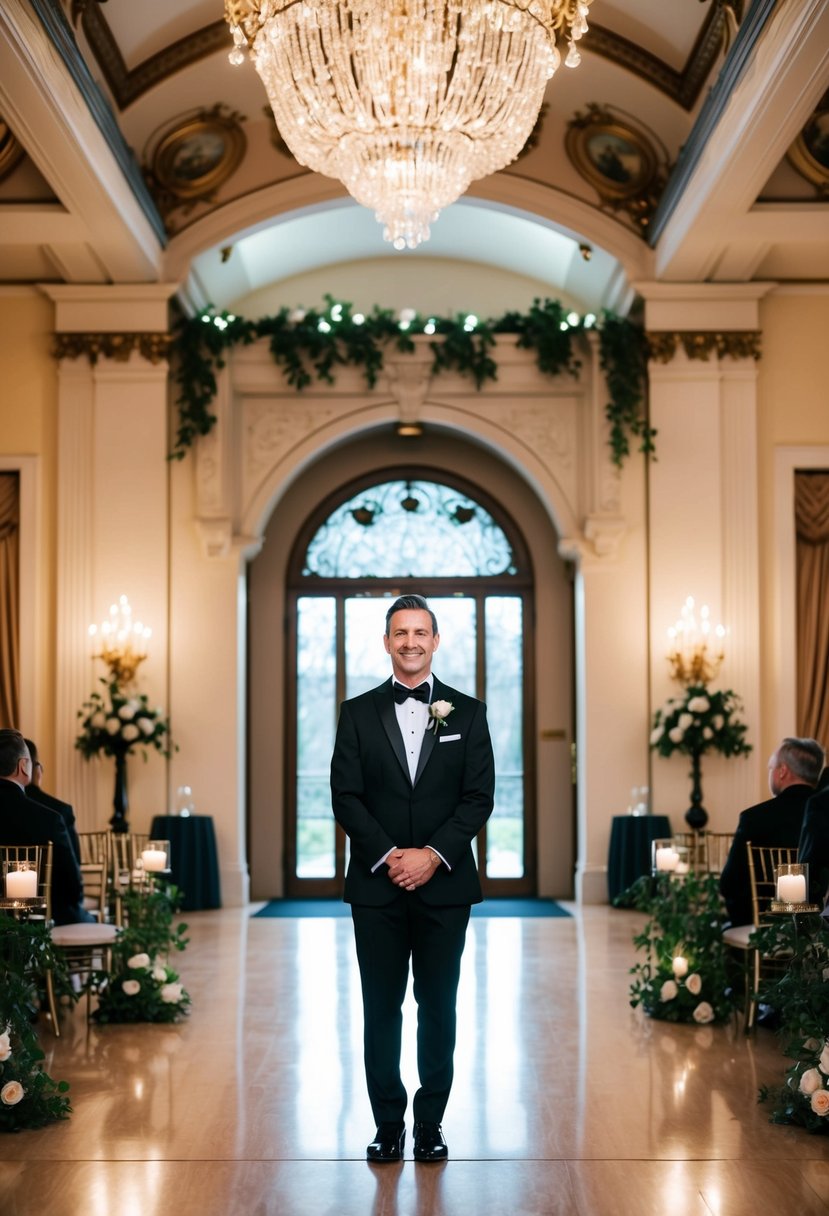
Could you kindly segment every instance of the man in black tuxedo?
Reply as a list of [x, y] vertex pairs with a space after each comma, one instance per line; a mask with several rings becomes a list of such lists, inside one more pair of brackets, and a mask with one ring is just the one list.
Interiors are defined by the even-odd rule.
[[83, 889], [81, 874], [62, 817], [25, 796], [25, 788], [31, 779], [31, 760], [22, 733], [11, 729], [0, 729], [0, 845], [44, 845], [52, 840], [52, 914], [56, 924], [67, 924], [95, 919], [82, 907]]
[[471, 904], [483, 899], [471, 844], [493, 810], [494, 762], [484, 704], [443, 684], [431, 674], [432, 657], [439, 644], [437, 622], [423, 597], [411, 595], [397, 599], [387, 613], [384, 646], [391, 659], [394, 679], [342, 704], [331, 768], [333, 814], [350, 839], [351, 855], [345, 882], [345, 901], [351, 904], [364, 1007], [364, 1051], [368, 1093], [378, 1129], [366, 1157], [375, 1162], [399, 1161], [403, 1154], [407, 1094], [400, 1076], [402, 1008], [411, 963], [418, 1014], [417, 1050], [420, 1085], [413, 1099], [415, 1160], [440, 1162], [449, 1155], [440, 1125], [451, 1088], [456, 1027], [456, 995]]
[[43, 806], [59, 814], [64, 822], [76, 860], [80, 864], [80, 846], [77, 834], [74, 810], [71, 805], [46, 792], [42, 787], [43, 765], [39, 758], [38, 749], [32, 740], [24, 738], [32, 762], [31, 779], [25, 790], [26, 795]]
[[814, 739], [786, 737], [769, 759], [768, 768], [769, 787], [773, 797], [742, 812], [726, 863], [720, 877], [720, 890], [725, 900], [728, 917], [733, 925], [751, 924], [753, 917], [747, 850], [748, 841], [754, 845], [798, 848], [806, 804], [812, 795], [824, 764], [825, 755], [823, 747]]

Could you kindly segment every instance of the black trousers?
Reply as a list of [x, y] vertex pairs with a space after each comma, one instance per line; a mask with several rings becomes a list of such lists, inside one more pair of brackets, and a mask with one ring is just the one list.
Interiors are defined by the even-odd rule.
[[404, 1121], [408, 1096], [400, 1075], [402, 1011], [411, 961], [414, 994], [417, 1005], [417, 1060], [420, 1085], [413, 1098], [413, 1119], [441, 1123], [451, 1088], [456, 1030], [456, 997], [470, 906], [435, 908], [423, 903], [418, 893], [399, 893], [390, 904], [379, 907], [351, 905], [364, 1008], [364, 1057], [369, 1098], [376, 1123]]

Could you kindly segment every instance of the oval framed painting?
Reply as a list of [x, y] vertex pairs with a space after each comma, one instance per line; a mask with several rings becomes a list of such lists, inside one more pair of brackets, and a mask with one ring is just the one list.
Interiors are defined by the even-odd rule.
[[568, 127], [565, 144], [568, 155], [577, 170], [605, 199], [618, 200], [634, 197], [647, 189], [657, 172], [658, 160], [655, 149], [642, 132], [600, 112], [593, 112], [586, 118], [577, 118]]
[[823, 103], [814, 112], [788, 151], [788, 158], [798, 172], [819, 189], [822, 194], [829, 190], [829, 101], [825, 97]]
[[152, 172], [158, 182], [175, 197], [182, 200], [201, 198], [213, 192], [228, 179], [242, 161], [246, 148], [246, 137], [237, 118], [214, 113], [203, 113], [185, 121], [162, 136], [155, 147], [152, 158]]

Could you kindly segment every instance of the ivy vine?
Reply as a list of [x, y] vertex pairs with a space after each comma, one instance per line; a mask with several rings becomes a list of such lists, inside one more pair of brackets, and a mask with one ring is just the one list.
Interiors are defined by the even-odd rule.
[[397, 313], [376, 306], [366, 316], [352, 310], [352, 305], [327, 295], [324, 311], [282, 308], [276, 315], [253, 320], [210, 309], [195, 318], [182, 319], [174, 330], [174, 379], [178, 388], [178, 426], [172, 458], [181, 459], [198, 436], [208, 434], [216, 420], [210, 408], [217, 391], [216, 372], [224, 366], [228, 349], [267, 338], [272, 357], [291, 385], [300, 391], [316, 380], [334, 384], [337, 367], [352, 365], [362, 368], [367, 386], [373, 388], [383, 367], [385, 350], [388, 346], [406, 354], [415, 351], [414, 334], [432, 335], [433, 374], [451, 370], [470, 376], [478, 389], [497, 378], [498, 367], [493, 352], [498, 335], [514, 334], [518, 348], [535, 351], [538, 369], [546, 375], [577, 375], [581, 364], [575, 353], [575, 338], [595, 325], [599, 339], [600, 361], [611, 397], [604, 409], [610, 426], [609, 442], [613, 463], [619, 468], [630, 454], [632, 437], [638, 440], [638, 451], [652, 453], [655, 434], [644, 411], [647, 347], [643, 330], [632, 322], [605, 311], [601, 319], [569, 313], [559, 301], [536, 299], [527, 313], [509, 312], [500, 318], [482, 320], [472, 315], [457, 314], [454, 318], [426, 317], [410, 309]]

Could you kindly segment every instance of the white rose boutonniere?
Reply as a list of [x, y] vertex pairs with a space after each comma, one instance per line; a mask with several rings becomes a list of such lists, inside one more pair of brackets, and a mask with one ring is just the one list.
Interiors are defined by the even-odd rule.
[[430, 719], [427, 725], [427, 729], [434, 729], [436, 733], [440, 726], [446, 725], [446, 719], [454, 708], [453, 704], [447, 701], [441, 700], [437, 700], [429, 705], [429, 709]]

